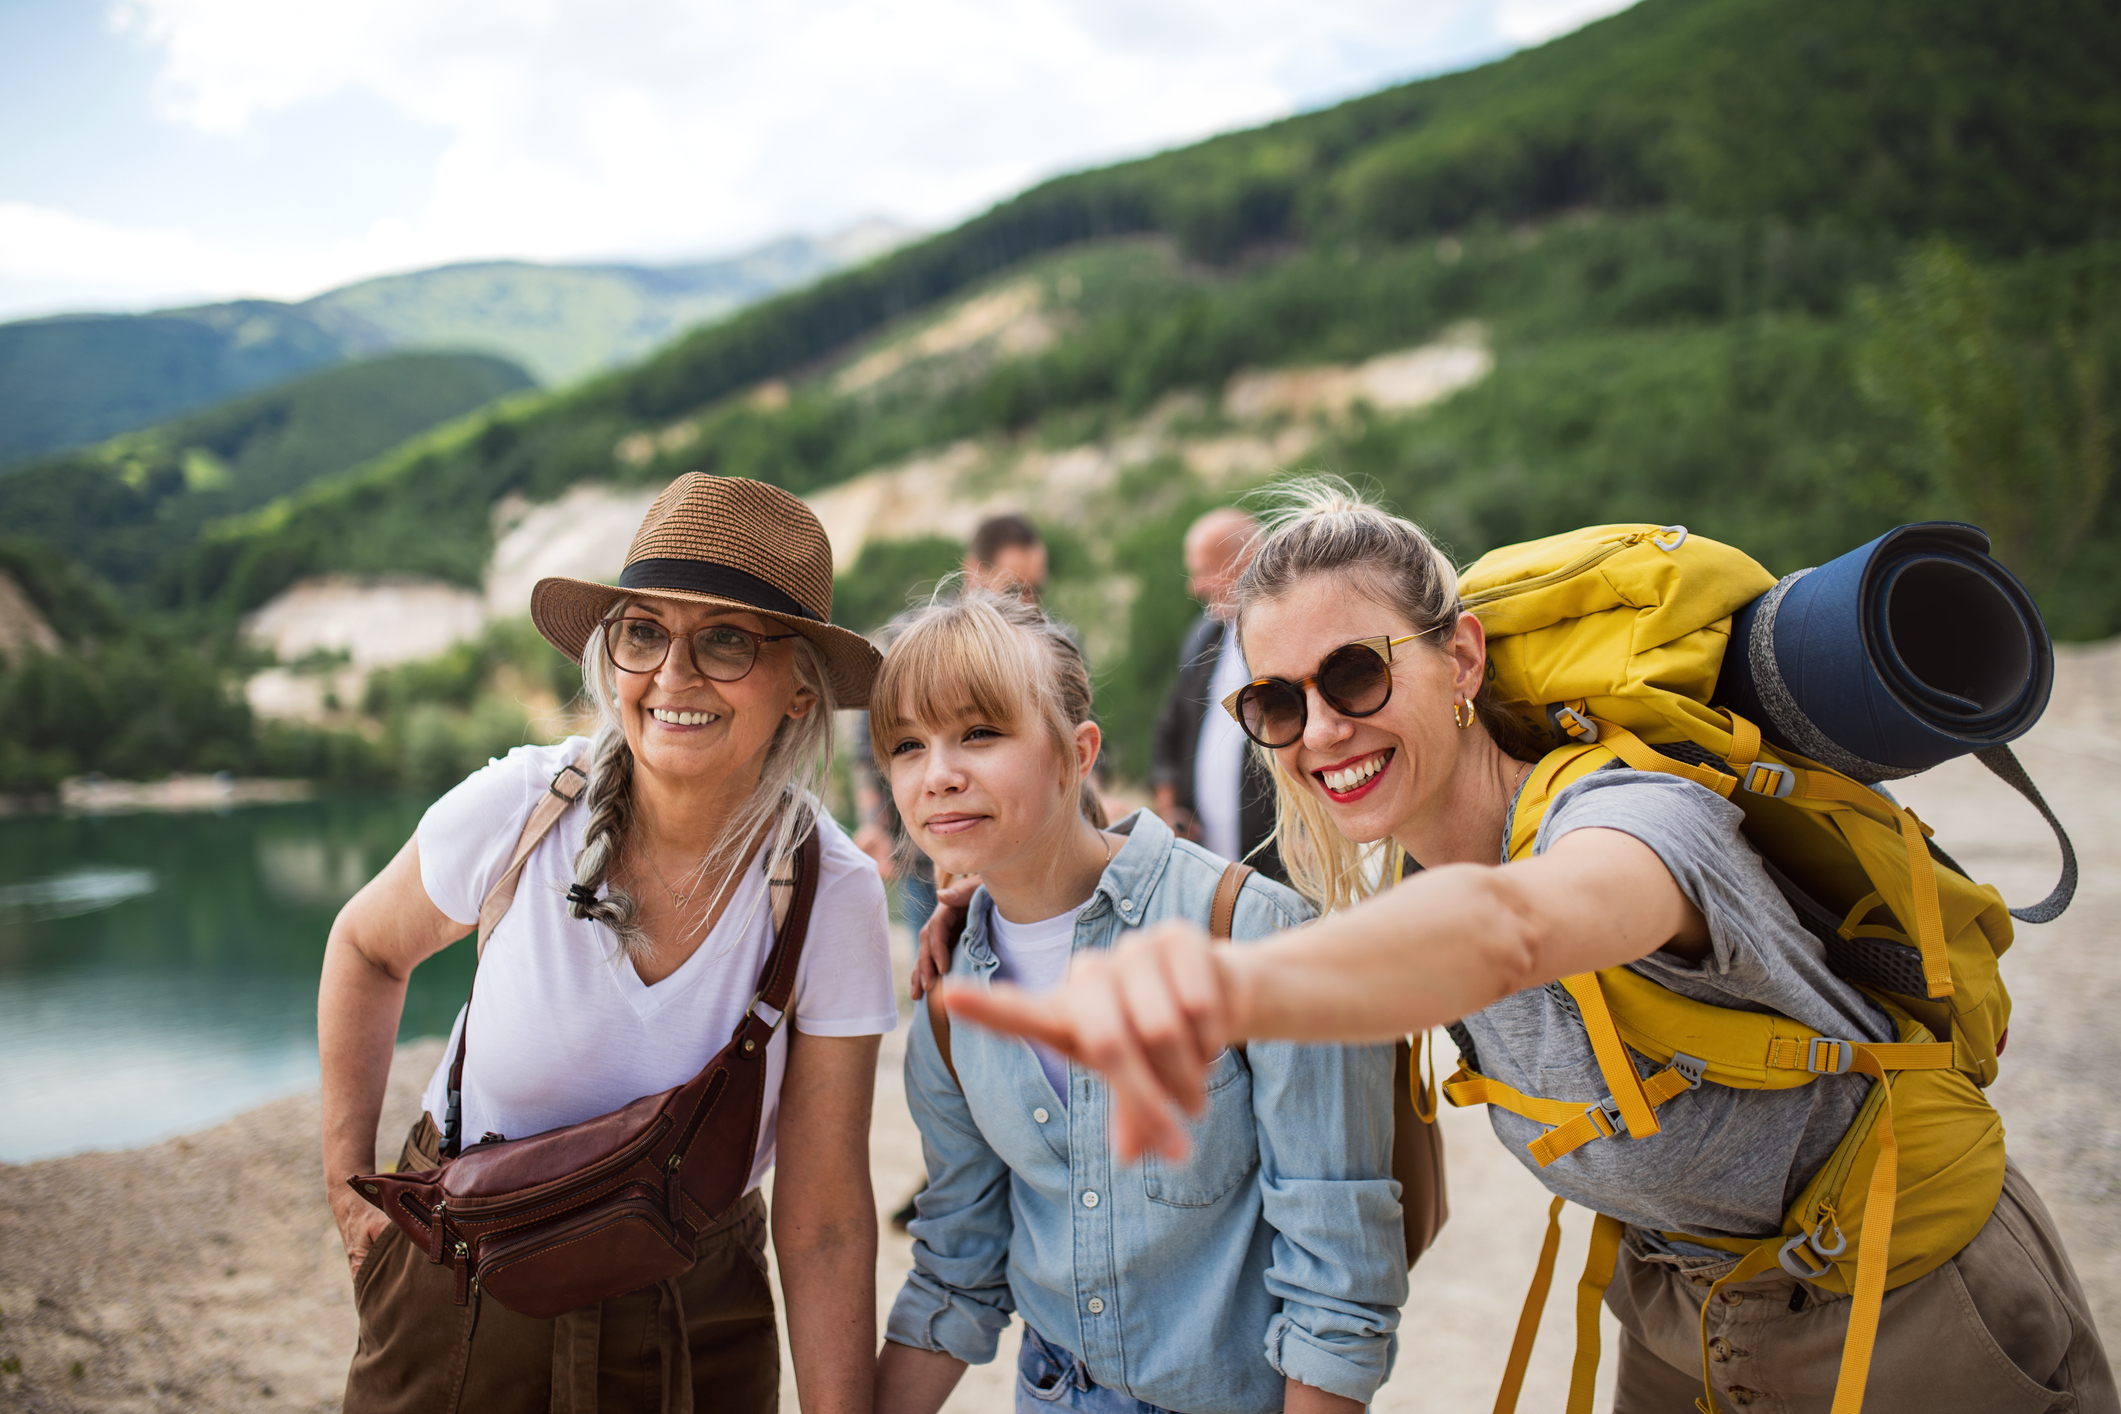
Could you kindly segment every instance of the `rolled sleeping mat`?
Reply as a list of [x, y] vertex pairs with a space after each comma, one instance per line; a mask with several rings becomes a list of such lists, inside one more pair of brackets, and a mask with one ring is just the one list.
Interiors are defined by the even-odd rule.
[[1793, 573], [1737, 614], [1714, 701], [1758, 724], [1766, 740], [1869, 784], [1910, 776], [1957, 756], [1973, 754], [2034, 804], [2062, 842], [2065, 876], [2047, 901], [2012, 913], [2026, 921], [2046, 922], [2066, 908], [2077, 878], [2074, 855], [2064, 831], [2007, 746], [2039, 721], [2053, 685], [2053, 646], [2035, 604], [2015, 575], [1990, 556], [1988, 536], [1974, 525], [1932, 521], [1902, 526], [1826, 564]]

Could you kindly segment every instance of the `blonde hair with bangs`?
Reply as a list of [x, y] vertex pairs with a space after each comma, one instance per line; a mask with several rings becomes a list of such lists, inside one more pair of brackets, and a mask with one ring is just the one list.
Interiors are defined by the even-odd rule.
[[[869, 725], [874, 756], [888, 778], [891, 747], [913, 725], [932, 730], [954, 725], [969, 715], [1014, 730], [1032, 722], [1045, 730], [1062, 765], [1062, 780], [1073, 774], [1075, 729], [1094, 718], [1093, 690], [1082, 652], [1064, 628], [1031, 603], [971, 586], [955, 587], [946, 582], [927, 603], [908, 611], [885, 628], [886, 651], [871, 694]], [[1079, 805], [1085, 818], [1101, 829], [1108, 823], [1100, 796], [1088, 778], [1081, 780]]]

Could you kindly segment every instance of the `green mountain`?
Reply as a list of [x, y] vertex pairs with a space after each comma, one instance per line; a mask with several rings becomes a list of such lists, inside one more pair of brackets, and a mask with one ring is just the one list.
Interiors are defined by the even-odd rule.
[[[1607, 519], [1676, 522], [1747, 547], [1778, 572], [1821, 561], [1901, 520], [1951, 515], [1987, 523], [2065, 637], [2121, 632], [2121, 513], [2106, 492], [2121, 413], [2121, 94], [2121, 10], [2080, 1], [1645, 0], [1628, 11], [1515, 57], [1157, 156], [1045, 182], [960, 227], [684, 335], [644, 361], [566, 390], [513, 398], [207, 530], [154, 586], [163, 610], [225, 625], [307, 574], [410, 572], [476, 585], [493, 549], [493, 505], [506, 495], [547, 502], [583, 482], [646, 488], [692, 468], [760, 477], [812, 495], [866, 474], [910, 507], [841, 571], [840, 602], [869, 620], [946, 566], [975, 508], [1022, 503], [1049, 529], [1056, 606], [1084, 632], [1118, 769], [1135, 775], [1192, 606], [1180, 590], [1179, 540], [1190, 517], [1294, 465], [1364, 479], [1468, 559], [1495, 544]], [[472, 724], [511, 673], [545, 671], [501, 643], [453, 659], [447, 695], [396, 677], [376, 699], [391, 725], [376, 738], [410, 778], [442, 780], [473, 753]], [[1457, 366], [1446, 400], [1386, 397], [1391, 379]], [[283, 745], [274, 769], [330, 771], [331, 747]]]
[[250, 300], [142, 315], [66, 315], [0, 324], [0, 467], [51, 450], [88, 443], [174, 417], [242, 392], [384, 347], [381, 338], [322, 327], [297, 308], [269, 301]]
[[828, 239], [786, 238], [726, 260], [667, 266], [626, 265], [542, 265], [516, 261], [464, 264], [365, 281], [320, 295], [300, 307], [323, 323], [378, 333], [394, 347], [463, 348], [491, 352], [523, 364], [545, 385], [566, 384], [588, 373], [641, 356], [683, 331], [788, 288], [796, 287], [900, 243], [909, 233], [887, 222], [871, 220]]
[[485, 352], [521, 365], [545, 383], [561, 383], [642, 354], [682, 330], [872, 256], [908, 234], [885, 221], [870, 221], [824, 239], [787, 238], [724, 260], [674, 265], [545, 265], [511, 262], [458, 265], [366, 280], [296, 304], [249, 300], [141, 315], [70, 315], [0, 324], [0, 465], [154, 424], [312, 369], [396, 349], [458, 349]]
[[318, 478], [347, 470], [415, 435], [534, 385], [520, 367], [490, 356], [465, 353], [396, 353], [315, 371], [184, 418], [0, 474], [0, 524], [6, 535], [34, 540], [75, 560], [116, 586], [145, 587], [170, 557], [188, 550], [206, 525], [299, 491]]

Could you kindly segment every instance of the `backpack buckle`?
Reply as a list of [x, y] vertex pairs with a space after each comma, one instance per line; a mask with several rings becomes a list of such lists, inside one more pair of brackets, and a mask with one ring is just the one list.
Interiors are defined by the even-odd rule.
[[[1784, 1270], [1801, 1281], [1816, 1281], [1830, 1271], [1835, 1260], [1848, 1249], [1848, 1237], [1838, 1226], [1830, 1211], [1822, 1212], [1813, 1229], [1801, 1233], [1785, 1242], [1778, 1251], [1778, 1263]], [[1831, 1246], [1824, 1238], [1830, 1230], [1833, 1237]], [[1814, 1256], [1820, 1261], [1813, 1267]]]
[[1547, 707], [1547, 715], [1555, 731], [1564, 738], [1581, 743], [1595, 743], [1599, 737], [1599, 730], [1595, 721], [1582, 712], [1564, 704], [1556, 703]]
[[1829, 1274], [1833, 1265], [1832, 1260], [1820, 1260], [1815, 1268], [1808, 1252], [1811, 1242], [1811, 1234], [1800, 1233], [1783, 1244], [1778, 1252], [1778, 1263], [1788, 1274], [1800, 1281], [1813, 1282]]
[[1748, 765], [1741, 782], [1745, 789], [1755, 793], [1777, 798], [1786, 798], [1793, 794], [1796, 783], [1796, 773], [1790, 768], [1778, 763], [1756, 760]]
[[1610, 1138], [1620, 1137], [1626, 1133], [1626, 1126], [1616, 1099], [1607, 1097], [1586, 1106], [1585, 1112], [1600, 1133], [1601, 1137]]
[[1848, 1040], [1815, 1036], [1807, 1043], [1806, 1069], [1815, 1074], [1835, 1075], [1846, 1074], [1853, 1070], [1854, 1048]]
[[1675, 1052], [1669, 1064], [1671, 1070], [1679, 1074], [1686, 1081], [1690, 1090], [1699, 1088], [1705, 1078], [1706, 1061], [1683, 1053]]
[[[579, 799], [589, 784], [589, 775], [576, 764], [569, 763], [556, 772], [548, 787], [549, 793], [565, 801], [571, 803]], [[562, 782], [570, 773], [579, 779], [580, 784], [574, 784], [572, 790], [562, 790]]]

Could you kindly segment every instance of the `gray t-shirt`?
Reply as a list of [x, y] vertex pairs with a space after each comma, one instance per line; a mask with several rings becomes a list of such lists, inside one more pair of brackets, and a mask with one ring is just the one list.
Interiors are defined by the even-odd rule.
[[[1892, 1021], [1854, 988], [1828, 970], [1822, 944], [1801, 925], [1740, 832], [1741, 810], [1702, 787], [1676, 777], [1612, 766], [1565, 788], [1543, 819], [1533, 851], [1542, 854], [1573, 829], [1610, 827], [1650, 846], [1707, 921], [1713, 951], [1699, 966], [1660, 950], [1628, 967], [1683, 996], [1734, 1009], [1779, 1013], [1833, 1037], [1893, 1041]], [[1640, 1228], [1739, 1238], [1768, 1236], [1779, 1230], [1784, 1212], [1842, 1139], [1871, 1082], [1865, 1076], [1829, 1076], [1790, 1090], [1748, 1090], [1705, 1084], [1658, 1107], [1661, 1132], [1647, 1138], [1596, 1139], [1540, 1170], [1526, 1148], [1546, 1127], [1491, 1105], [1489, 1112], [1498, 1137], [1555, 1193]], [[1609, 1095], [1572, 997], [1557, 983], [1518, 993], [1463, 1019], [1482, 1073], [1534, 1096], [1594, 1102]], [[1631, 1050], [1640, 1075], [1660, 1067]]]

